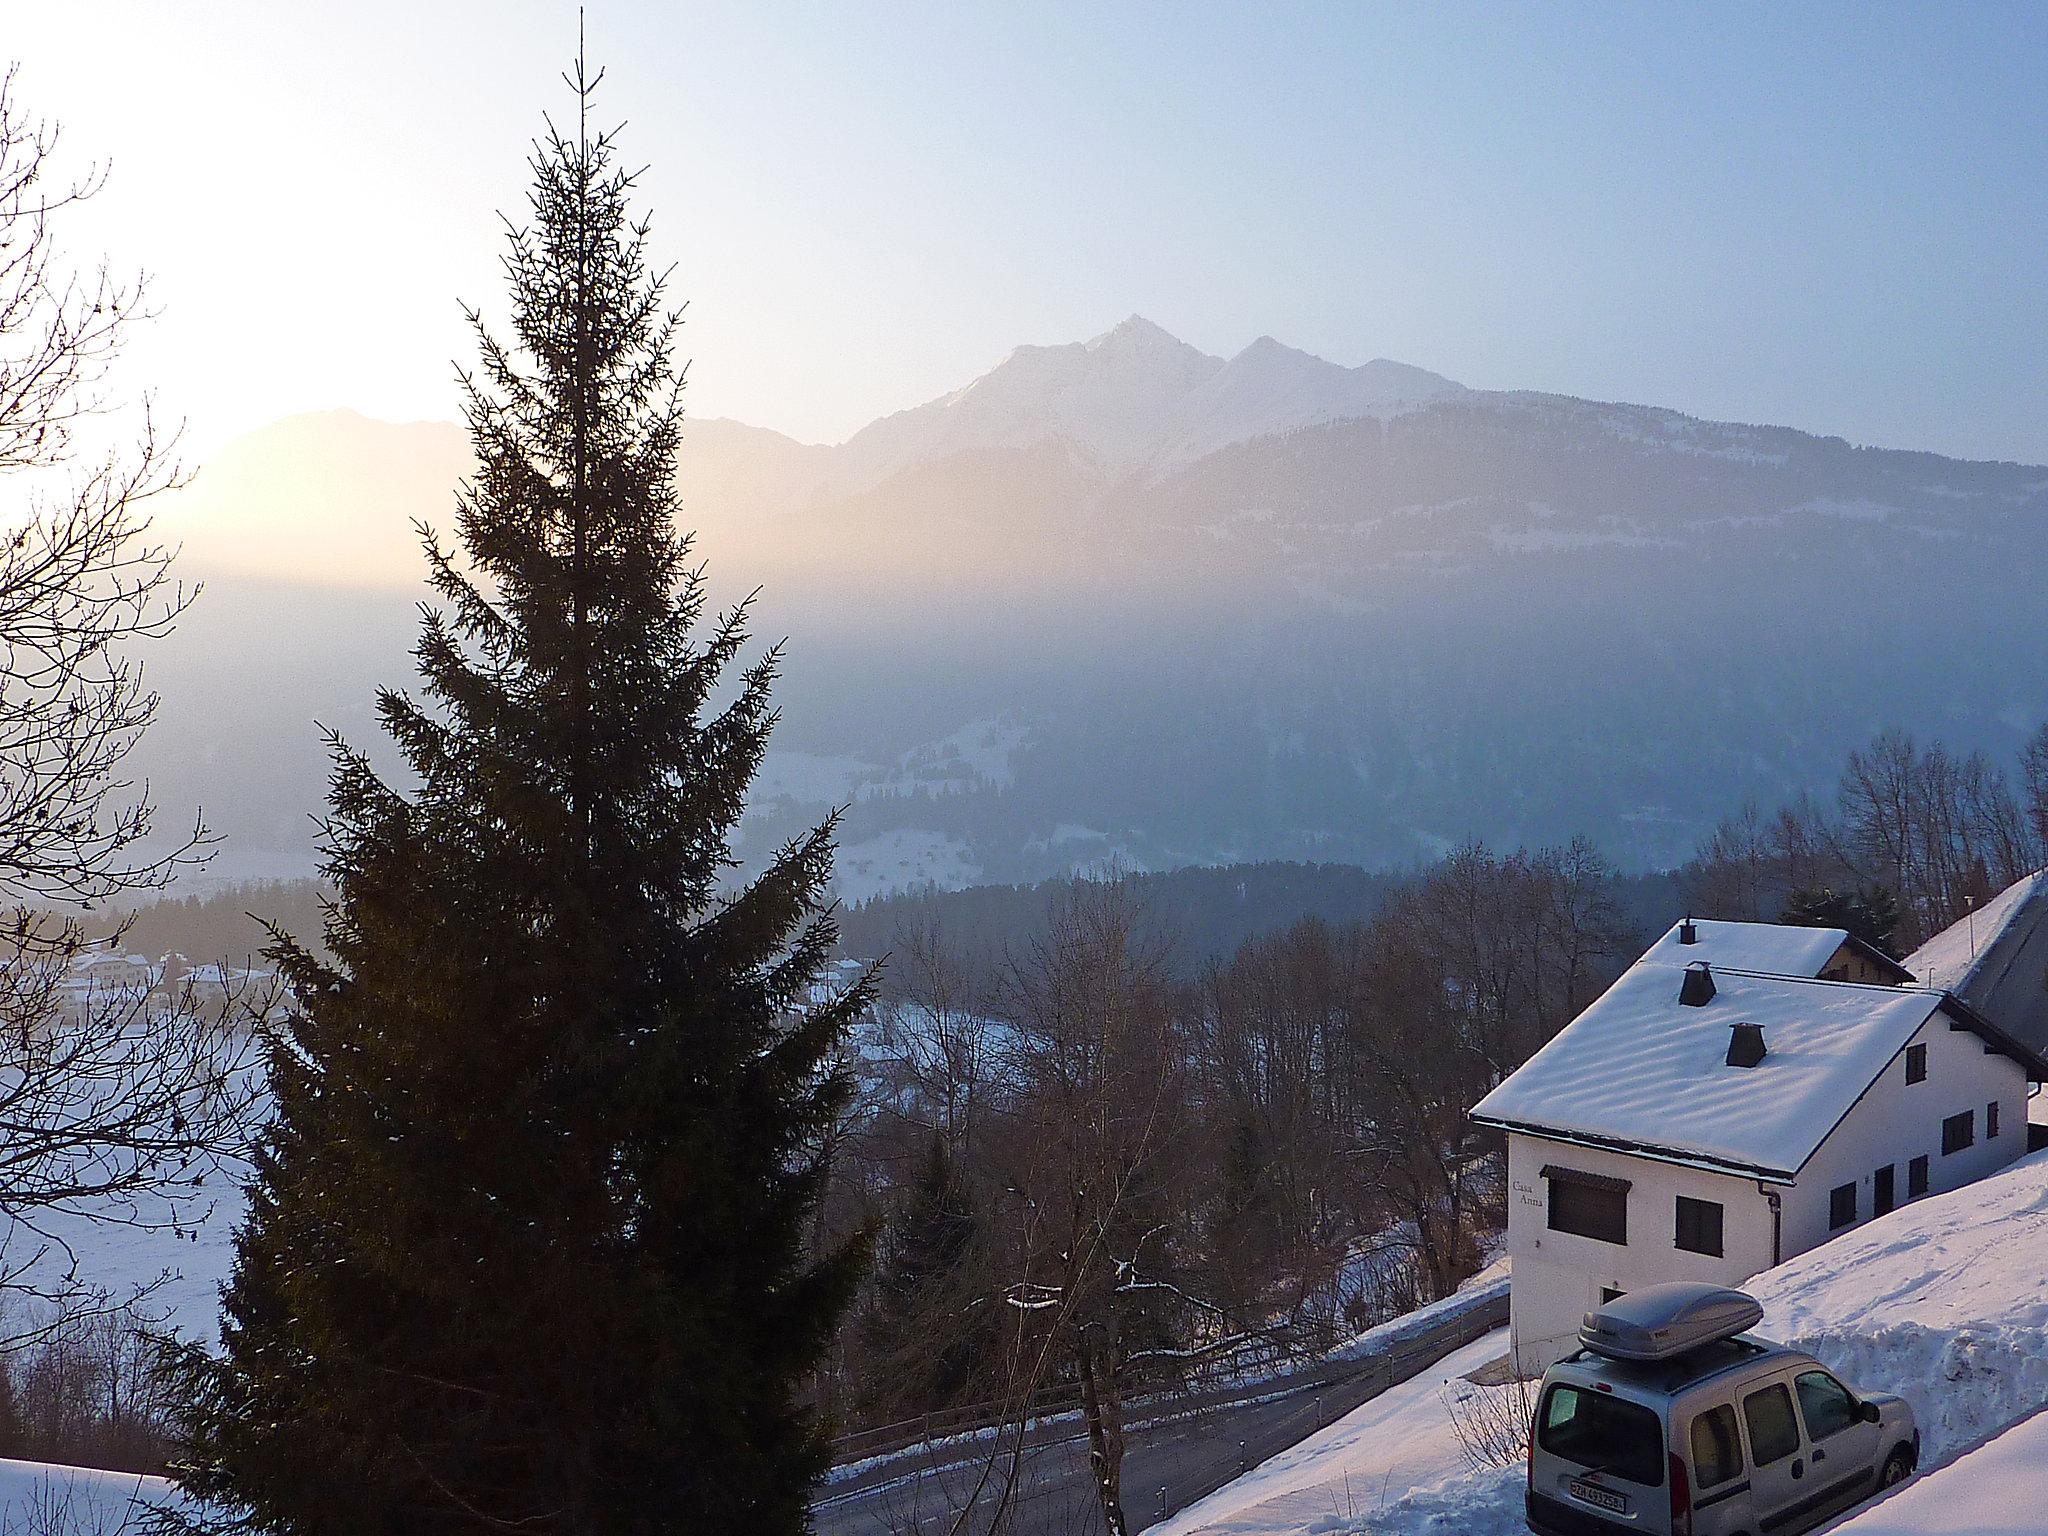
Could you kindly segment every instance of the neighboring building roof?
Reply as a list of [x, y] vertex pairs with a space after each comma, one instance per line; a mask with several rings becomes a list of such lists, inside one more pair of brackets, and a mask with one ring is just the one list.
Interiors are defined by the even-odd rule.
[[1921, 946], [1903, 962], [1922, 984], [1951, 991], [1993, 1026], [2041, 1057], [2048, 1057], [2048, 870], [2027, 876]]
[[[1642, 957], [1643, 961], [1679, 964], [1706, 960], [1716, 971], [1724, 967], [1782, 976], [1818, 977], [1845, 944], [1880, 971], [1902, 982], [1915, 979], [1902, 965], [1843, 929], [1689, 918], [1668, 930]], [[1684, 943], [1683, 932], [1689, 924], [1694, 933], [1694, 943]]]
[[[1701, 1007], [1678, 1002], [1685, 966], [1656, 961], [1654, 948], [1525, 1065], [1487, 1095], [1471, 1113], [1481, 1123], [1780, 1180], [1794, 1176], [1883, 1069], [1945, 1001], [1939, 990], [1839, 982], [1713, 966], [1714, 996]], [[1733, 1024], [1761, 1025], [1767, 1054], [1752, 1068], [1726, 1064]]]

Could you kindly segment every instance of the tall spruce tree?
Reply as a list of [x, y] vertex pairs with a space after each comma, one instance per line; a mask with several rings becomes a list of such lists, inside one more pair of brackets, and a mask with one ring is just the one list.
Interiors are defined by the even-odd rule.
[[676, 327], [609, 138], [585, 130], [594, 86], [578, 62], [576, 134], [546, 133], [532, 156], [531, 224], [508, 235], [513, 342], [496, 341], [473, 311], [482, 367], [463, 382], [478, 471], [457, 502], [465, 569], [424, 529], [435, 592], [416, 650], [425, 701], [384, 691], [379, 711], [417, 786], [399, 790], [337, 738], [325, 864], [336, 891], [325, 933], [332, 963], [277, 936], [299, 1009], [269, 1057], [276, 1104], [225, 1296], [224, 1357], [188, 1357], [196, 1399], [182, 1486], [255, 1529], [295, 1534], [799, 1532], [826, 1452], [820, 1423], [799, 1396], [856, 1284], [859, 1244], [816, 1255], [805, 1246], [824, 1171], [820, 1140], [848, 1087], [827, 1063], [866, 986], [816, 1004], [811, 993], [834, 938], [827, 895], [832, 826], [790, 844], [751, 882], [736, 885], [729, 840], [771, 727], [776, 652], [744, 666], [745, 608], [710, 619], [671, 481], [681, 419]]

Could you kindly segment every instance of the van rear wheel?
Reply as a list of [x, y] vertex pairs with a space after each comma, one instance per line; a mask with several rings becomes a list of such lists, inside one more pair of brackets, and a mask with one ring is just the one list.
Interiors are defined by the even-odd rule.
[[1883, 1464], [1878, 1481], [1879, 1489], [1888, 1489], [1904, 1482], [1912, 1473], [1912, 1457], [1903, 1447], [1894, 1451]]

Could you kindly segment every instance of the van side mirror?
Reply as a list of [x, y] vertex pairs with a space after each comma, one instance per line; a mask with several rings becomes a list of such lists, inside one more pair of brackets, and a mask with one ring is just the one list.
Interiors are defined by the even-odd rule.
[[1877, 1424], [1880, 1420], [1880, 1411], [1878, 1405], [1872, 1402], [1864, 1401], [1859, 1404], [1859, 1417], [1864, 1423]]

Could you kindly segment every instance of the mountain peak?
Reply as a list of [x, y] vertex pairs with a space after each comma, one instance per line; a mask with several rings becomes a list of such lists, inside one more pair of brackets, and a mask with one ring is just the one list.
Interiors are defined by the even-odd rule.
[[1017, 347], [997, 366], [954, 393], [873, 423], [848, 441], [847, 481], [870, 485], [911, 464], [932, 462], [961, 452], [1063, 441], [1104, 469], [1121, 473], [1149, 463], [1182, 461], [1244, 439], [1347, 418], [1397, 413], [1462, 387], [1428, 371], [1382, 360], [1349, 369], [1262, 335], [1227, 362], [1187, 343], [1138, 313], [1087, 341]]
[[1085, 350], [1095, 352], [1108, 348], [1141, 349], [1175, 351], [1184, 350], [1192, 352], [1196, 350], [1155, 323], [1134, 312], [1111, 329], [1083, 343]]

